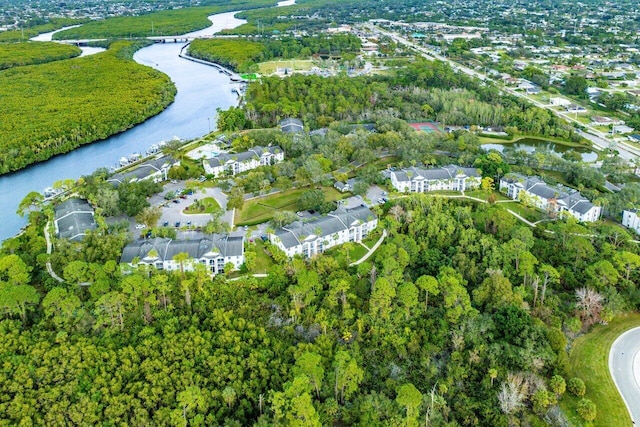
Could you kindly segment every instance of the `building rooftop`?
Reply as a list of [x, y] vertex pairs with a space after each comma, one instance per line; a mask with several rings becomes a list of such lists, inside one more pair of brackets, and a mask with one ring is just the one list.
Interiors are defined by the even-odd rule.
[[[124, 247], [120, 262], [123, 263], [131, 263], [136, 257], [147, 262], [172, 260], [174, 256], [180, 253], [187, 253], [191, 259], [211, 258], [237, 256], [243, 256], [244, 236], [218, 235], [209, 235], [201, 238], [189, 240], [174, 240], [166, 238], [140, 239], [130, 243]], [[150, 254], [151, 250], [155, 250], [155, 254]]]

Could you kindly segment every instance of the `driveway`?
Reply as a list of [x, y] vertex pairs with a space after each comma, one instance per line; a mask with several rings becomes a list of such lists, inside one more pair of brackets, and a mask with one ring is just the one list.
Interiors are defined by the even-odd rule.
[[640, 326], [624, 333], [616, 339], [611, 348], [609, 356], [609, 369], [615, 383], [625, 402], [631, 416], [633, 424], [640, 425]]

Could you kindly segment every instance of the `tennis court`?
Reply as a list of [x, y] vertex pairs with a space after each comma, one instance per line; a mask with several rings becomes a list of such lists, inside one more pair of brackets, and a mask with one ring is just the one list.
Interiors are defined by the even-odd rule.
[[420, 131], [428, 133], [433, 132], [442, 132], [442, 130], [436, 122], [419, 122], [417, 123], [409, 123], [411, 127], [413, 127], [416, 131]]

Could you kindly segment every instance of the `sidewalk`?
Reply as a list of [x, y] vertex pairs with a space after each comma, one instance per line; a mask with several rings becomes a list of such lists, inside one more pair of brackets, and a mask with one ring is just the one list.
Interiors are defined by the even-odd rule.
[[351, 266], [355, 266], [360, 264], [368, 259], [378, 248], [383, 242], [387, 235], [387, 233], [386, 229], [384, 229], [381, 237], [380, 238], [370, 250], [360, 259], [348, 265]]

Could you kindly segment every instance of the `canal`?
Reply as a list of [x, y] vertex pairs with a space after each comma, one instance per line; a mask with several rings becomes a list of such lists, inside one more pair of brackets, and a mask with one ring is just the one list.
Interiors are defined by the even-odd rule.
[[[205, 135], [216, 125], [216, 108], [226, 109], [237, 104], [237, 96], [230, 89], [238, 84], [232, 84], [227, 76], [218, 72], [215, 68], [177, 57], [183, 44], [177, 43], [159, 43], [142, 49], [135, 54], [134, 58], [137, 62], [157, 69], [170, 76], [178, 90], [174, 103], [158, 115], [122, 133], [101, 141], [83, 146], [69, 153], [58, 156], [9, 175], [0, 176], [0, 205], [2, 209], [0, 216], [0, 242], [15, 235], [26, 223], [26, 219], [15, 214], [19, 204], [30, 191], [41, 192], [56, 181], [69, 178], [76, 179], [83, 175], [88, 175], [98, 168], [114, 166], [121, 157], [136, 153], [145, 153], [151, 145], [174, 138], [191, 139]], [[189, 34], [199, 36], [210, 35], [223, 29], [236, 27], [246, 22], [235, 18], [236, 11], [209, 16], [212, 26]], [[40, 38], [46, 40], [46, 35]]]

